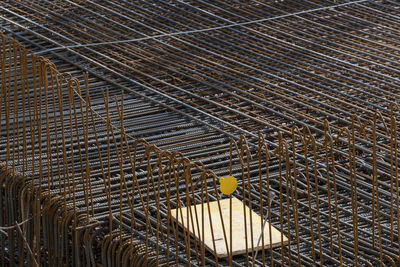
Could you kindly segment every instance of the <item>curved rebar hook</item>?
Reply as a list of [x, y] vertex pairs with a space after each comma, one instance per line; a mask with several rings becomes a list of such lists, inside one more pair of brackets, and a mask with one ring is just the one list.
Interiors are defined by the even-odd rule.
[[[354, 130], [355, 126], [355, 122], [357, 122], [360, 129], [360, 134], [364, 136], [364, 138], [368, 138], [368, 137], [365, 132], [367, 126], [369, 125], [373, 126], [373, 122], [369, 119], [367, 119], [363, 124], [359, 118], [360, 117], [353, 113], [351, 122], [352, 124], [352, 130]], [[386, 128], [386, 125], [385, 126]]]

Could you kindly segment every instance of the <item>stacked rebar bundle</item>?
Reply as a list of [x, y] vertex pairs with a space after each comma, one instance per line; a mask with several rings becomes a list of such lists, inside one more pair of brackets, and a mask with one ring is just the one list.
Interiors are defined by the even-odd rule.
[[[195, 1], [86, 1], [6, 0], [0, 10], [1, 46], [0, 140], [1, 159], [0, 188], [0, 248], [2, 265], [66, 266], [155, 266], [178, 265], [211, 266], [292, 266], [394, 266], [400, 264], [400, 215], [398, 121], [399, 65], [398, 34], [400, 30], [399, 5], [394, 1], [253, 1], [249, 2]], [[232, 219], [222, 222], [224, 246], [228, 257], [219, 258], [205, 244], [205, 233], [195, 236], [175, 220], [184, 209], [196, 205], [209, 206], [212, 202], [236, 198], [260, 216], [262, 225], [265, 220], [282, 233], [279, 247], [270, 246], [272, 239], [254, 235], [253, 217], [245, 218], [246, 249], [242, 255], [233, 255]], [[238, 188], [230, 197], [219, 193], [219, 177], [233, 176], [238, 178]], [[217, 224], [221, 218], [205, 220], [204, 208], [201, 214], [189, 211], [187, 219], [192, 225]], [[254, 240], [259, 240], [262, 250], [255, 252]]]

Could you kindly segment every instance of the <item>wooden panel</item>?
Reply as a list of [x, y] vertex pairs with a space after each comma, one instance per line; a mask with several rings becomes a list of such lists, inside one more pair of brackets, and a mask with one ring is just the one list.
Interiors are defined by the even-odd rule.
[[[209, 203], [209, 210], [206, 202], [202, 205], [191, 206], [188, 217], [188, 208], [177, 209], [171, 210], [171, 215], [186, 231], [190, 228], [190, 234], [197, 239], [204, 240], [205, 247], [210, 251], [220, 257], [227, 257], [229, 253], [227, 249], [222, 225], [224, 224], [225, 231], [229, 249], [230, 235], [230, 199], [219, 200], [222, 212], [222, 221], [217, 201]], [[252, 252], [252, 246], [250, 218], [250, 213], [252, 216], [253, 243], [254, 251], [262, 249], [262, 241], [257, 244], [262, 232], [262, 227], [263, 223], [260, 216], [243, 204], [243, 202], [236, 198], [232, 198], [232, 231], [233, 241], [232, 247], [233, 255], [244, 254], [246, 251], [245, 224], [247, 228], [247, 237], [248, 251]], [[272, 226], [271, 232], [272, 234], [272, 242], [270, 242], [269, 229], [269, 223], [267, 222], [264, 229], [264, 248], [268, 248], [272, 245], [274, 247], [287, 244], [288, 240], [282, 233]], [[215, 245], [215, 249], [213, 242], [212, 234], [214, 235]], [[246, 225], [245, 223], [244, 214], [246, 214]], [[204, 225], [202, 218], [204, 213]]]

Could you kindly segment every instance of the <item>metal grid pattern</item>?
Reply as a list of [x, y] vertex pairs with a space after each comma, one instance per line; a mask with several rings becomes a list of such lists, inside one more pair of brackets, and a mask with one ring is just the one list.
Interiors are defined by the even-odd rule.
[[[317, 147], [323, 146], [328, 120], [332, 137], [343, 134], [343, 127], [354, 129], [352, 159], [348, 155], [349, 144], [344, 136], [335, 148], [337, 169], [343, 183], [337, 195], [343, 202], [343, 210], [351, 211], [352, 190], [344, 185], [352, 181], [352, 168], [357, 169], [357, 187], [364, 195], [359, 195], [361, 227], [360, 246], [365, 246], [360, 262], [364, 265], [383, 263], [368, 243], [371, 237], [368, 233], [377, 220], [367, 207], [376, 205], [375, 192], [387, 210], [382, 210], [382, 226], [387, 227], [392, 219], [400, 216], [387, 203], [393, 200], [393, 153], [397, 154], [397, 144], [392, 143], [396, 136], [389, 127], [399, 116], [393, 111], [399, 89], [397, 35], [399, 31], [398, 4], [394, 1], [358, 1], [350, 2], [312, 1], [240, 2], [232, 3], [209, 1], [95, 1], [5, 1], [4, 7], [0, 7], [3, 29], [42, 55], [48, 55], [73, 65], [86, 70], [92, 75], [128, 92], [136, 108], [140, 97], [148, 103], [154, 103], [168, 110], [160, 114], [160, 140], [169, 127], [179, 127], [184, 122], [183, 133], [193, 132], [186, 142], [178, 137], [159, 141], [167, 149], [177, 149], [192, 159], [201, 160], [218, 174], [223, 175], [229, 165], [227, 138], [245, 135], [253, 152], [257, 150], [257, 132], [261, 132], [271, 148], [279, 147], [279, 131], [292, 151], [299, 152], [300, 172], [304, 172], [304, 145], [296, 139], [303, 135], [293, 132], [293, 126], [306, 126], [316, 138]], [[343, 261], [349, 265], [354, 259], [355, 248], [351, 243], [354, 236], [350, 235], [343, 248]], [[316, 194], [310, 203], [306, 197], [298, 204], [303, 207], [316, 205], [321, 200], [329, 199], [328, 192], [320, 192]], [[157, 122], [148, 113], [151, 109], [150, 104], [143, 104], [144, 121], [151, 127]], [[303, 261], [302, 265], [323, 264], [319, 260], [328, 258], [331, 264], [338, 264], [338, 258], [329, 259], [329, 252], [321, 252], [323, 256], [313, 262]], [[309, 244], [304, 236], [301, 254], [307, 259]], [[305, 230], [313, 216], [305, 213], [302, 226]], [[352, 217], [345, 211], [341, 220], [345, 226]], [[150, 132], [142, 135], [150, 142], [158, 139]], [[380, 184], [372, 186], [369, 180], [371, 176], [379, 178]], [[314, 155], [321, 163], [325, 155], [321, 152]], [[243, 258], [236, 261], [238, 265], [248, 262]], [[321, 214], [330, 207], [321, 205]], [[182, 131], [173, 132], [174, 136], [183, 135]], [[104, 103], [100, 100], [98, 106], [100, 112]], [[281, 263], [292, 261], [285, 256]], [[131, 125], [144, 123], [139, 119]], [[391, 246], [398, 241], [392, 237]], [[279, 251], [276, 261], [280, 262]], [[133, 109], [136, 115], [141, 112]]]

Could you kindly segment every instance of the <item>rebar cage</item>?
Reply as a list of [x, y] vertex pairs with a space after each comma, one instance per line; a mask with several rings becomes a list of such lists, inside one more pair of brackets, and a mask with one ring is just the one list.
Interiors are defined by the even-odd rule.
[[[351, 126], [333, 129], [326, 119], [321, 133], [313, 133], [309, 127], [291, 127], [290, 132], [276, 132], [277, 139], [270, 139], [261, 133], [255, 138], [225, 139], [221, 141], [222, 148], [212, 156], [212, 165], [188, 159], [180, 152], [169, 152], [130, 134], [132, 128], [142, 120], [135, 112], [138, 104], [126, 95], [115, 92], [90, 90], [88, 76], [81, 82], [68, 73], [60, 73], [48, 59], [36, 55], [13, 39], [1, 34], [1, 148], [4, 152], [1, 156], [0, 200], [1, 258], [2, 265], [36, 265], [103, 266], [184, 265], [204, 266], [281, 265], [321, 266], [354, 265], [366, 266], [400, 264], [398, 139], [397, 122], [399, 107], [394, 103], [390, 108], [390, 113], [382, 114], [377, 110], [370, 118], [351, 116]], [[225, 242], [229, 257], [221, 258], [205, 249], [201, 234], [198, 238], [192, 236], [172, 218], [171, 209], [180, 210], [198, 204], [208, 206], [211, 202], [233, 197], [237, 198], [288, 237], [288, 243], [274, 248], [267, 246], [257, 254], [250, 245], [244, 254], [232, 256], [230, 242]], [[219, 178], [228, 175], [238, 177], [238, 189], [230, 196], [223, 196], [219, 190]], [[246, 219], [251, 227], [245, 229], [248, 240], [259, 239], [253, 236], [252, 217]], [[203, 214], [188, 213], [188, 222], [204, 218]], [[231, 232], [224, 232], [224, 240], [234, 240]], [[222, 227], [230, 225], [230, 221], [224, 221]], [[269, 241], [261, 239], [262, 246]]]

